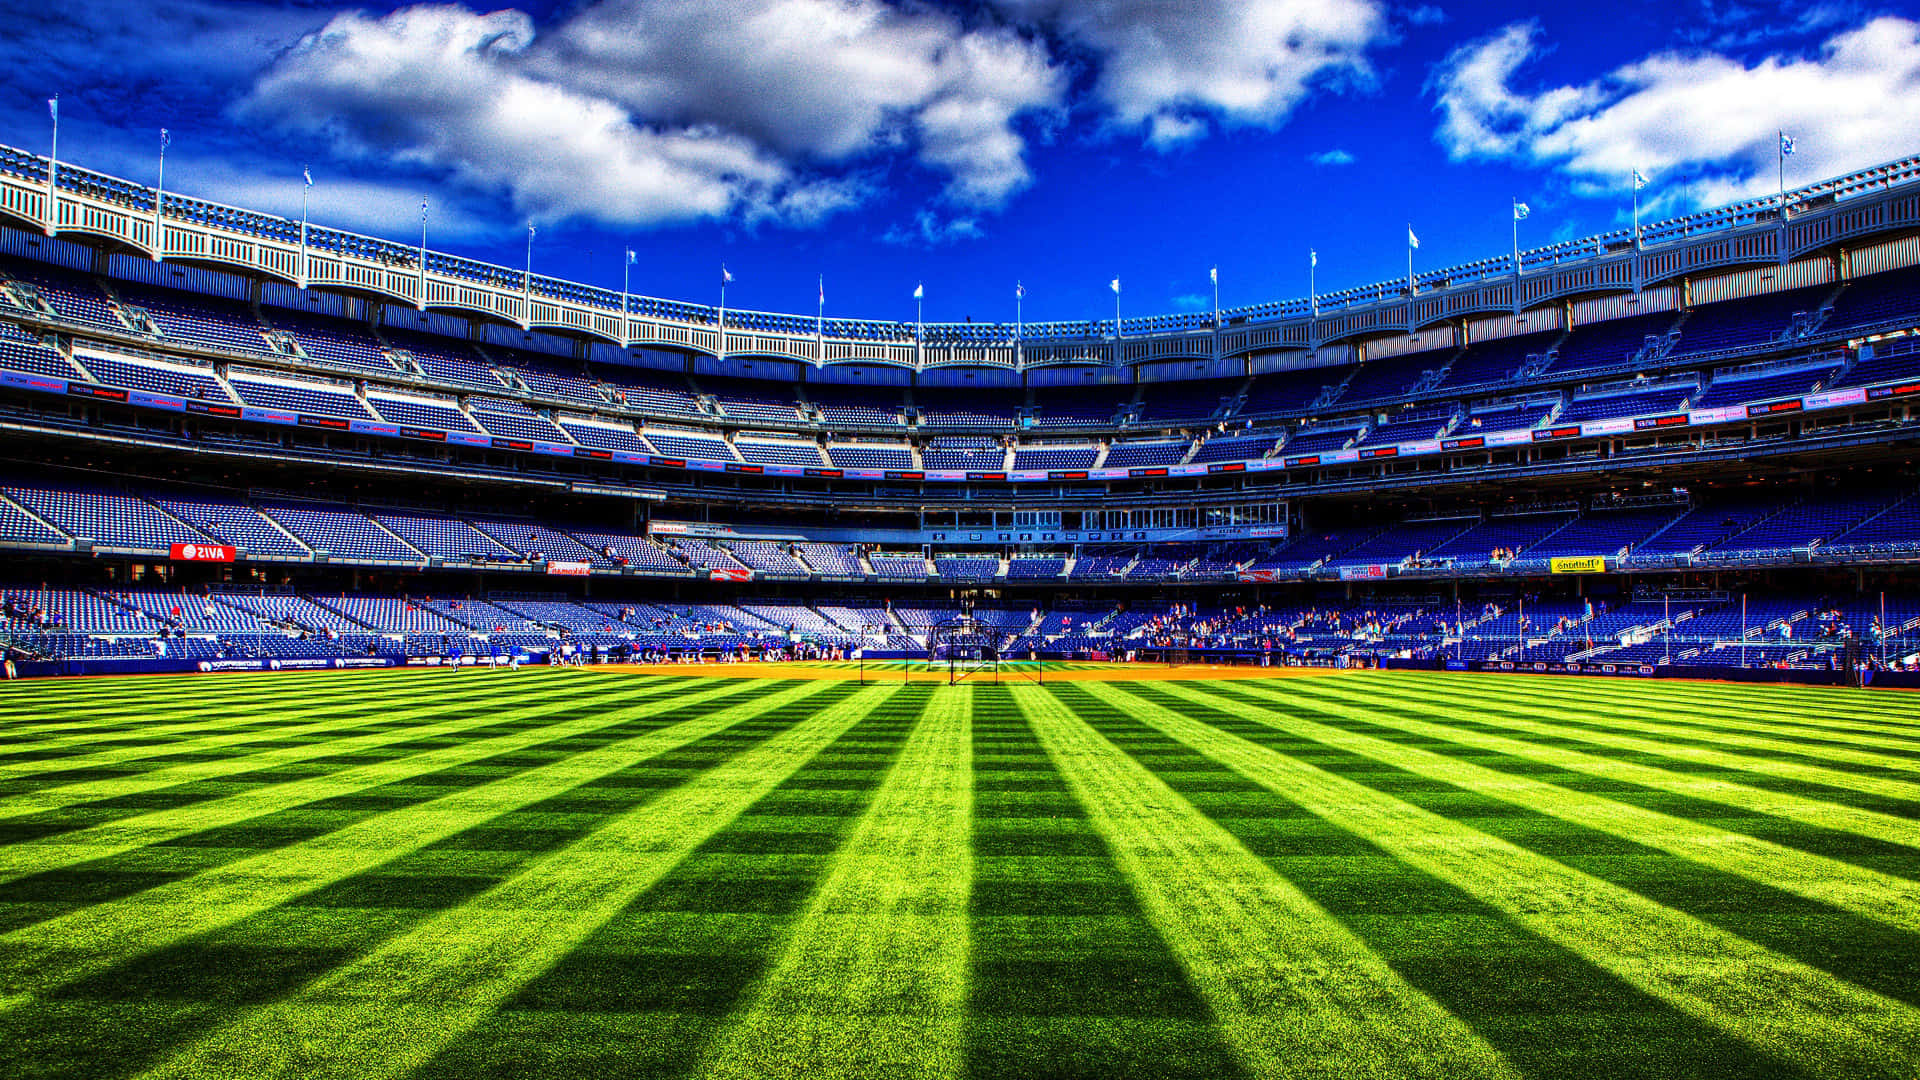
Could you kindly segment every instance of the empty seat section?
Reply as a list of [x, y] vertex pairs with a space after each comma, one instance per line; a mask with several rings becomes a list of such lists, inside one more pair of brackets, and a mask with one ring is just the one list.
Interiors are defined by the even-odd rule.
[[77, 361], [93, 376], [94, 381], [105, 385], [191, 399], [231, 403], [233, 399], [220, 384], [211, 366], [197, 366], [182, 362], [169, 363], [107, 355], [89, 350], [76, 352]]
[[897, 470], [913, 470], [915, 466], [910, 448], [903, 444], [853, 443], [832, 443], [827, 448], [827, 456], [834, 467]]
[[274, 352], [263, 335], [263, 328], [246, 305], [237, 301], [155, 289], [117, 281], [114, 285], [124, 304], [144, 311], [150, 323], [168, 340], [230, 352], [265, 354]]
[[550, 420], [519, 402], [476, 396], [468, 399], [468, 406], [475, 421], [487, 432], [498, 437], [564, 444], [570, 443], [564, 431]]
[[351, 385], [305, 380], [233, 367], [228, 374], [228, 382], [242, 402], [256, 407], [350, 419], [372, 420], [376, 419], [355, 394]]
[[138, 497], [92, 488], [65, 489], [8, 485], [1, 492], [43, 520], [74, 537], [93, 541], [96, 545], [166, 551], [173, 543], [206, 543], [210, 539], [177, 520], [158, 507]]
[[1191, 444], [1189, 440], [1171, 441], [1116, 442], [1109, 449], [1101, 467], [1129, 467], [1165, 466], [1178, 463], [1186, 456]]
[[157, 496], [154, 501], [176, 517], [219, 541], [245, 551], [251, 556], [306, 557], [308, 549], [290, 538], [252, 507], [237, 500], [211, 496]]
[[446, 399], [432, 399], [381, 394], [369, 392], [366, 401], [382, 418], [391, 423], [415, 427], [476, 433], [482, 430], [460, 411], [456, 402]]
[[380, 561], [420, 562], [423, 555], [388, 533], [363, 514], [342, 508], [329, 508], [317, 505], [279, 502], [263, 502], [260, 509], [311, 548], [341, 556]]
[[824, 466], [825, 462], [817, 445], [803, 442], [747, 439], [743, 437], [735, 440], [734, 449], [745, 462], [765, 464], [775, 464], [816, 467]]
[[1678, 317], [1670, 311], [1644, 315], [1596, 322], [1577, 327], [1559, 344], [1554, 361], [1546, 370], [1554, 374], [1627, 365], [1644, 352], [1664, 346]]

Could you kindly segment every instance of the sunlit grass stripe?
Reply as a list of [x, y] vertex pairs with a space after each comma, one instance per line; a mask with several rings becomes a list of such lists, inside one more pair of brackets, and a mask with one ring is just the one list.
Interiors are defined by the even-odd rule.
[[[1445, 723], [1446, 718], [1481, 719], [1483, 713], [1456, 708], [1446, 696], [1401, 696], [1388, 710], [1356, 684], [1350, 694], [1337, 695], [1339, 700], [1364, 714], [1373, 709], [1371, 723], [1479, 750], [1491, 751], [1595, 777], [1619, 781], [1796, 822], [1920, 849], [1920, 824], [1903, 817], [1714, 778], [1707, 778], [1601, 755]], [[1281, 690], [1245, 683], [1227, 687], [1208, 686], [1208, 692], [1238, 699], [1235, 708], [1252, 703], [1281, 709], [1300, 702]]]
[[[1504, 698], [1487, 702], [1454, 692], [1445, 696], [1452, 705], [1473, 709], [1471, 723], [1556, 740], [1571, 740], [1590, 745], [1733, 771], [1823, 786], [1839, 792], [1855, 792], [1909, 803], [1920, 801], [1920, 784], [1759, 754], [1735, 753], [1661, 737], [1657, 733], [1625, 734], [1563, 718], [1567, 710], [1556, 698], [1535, 703], [1533, 713], [1551, 721], [1529, 718], [1516, 710], [1527, 702]], [[1287, 691], [1326, 697], [1332, 687], [1318, 688], [1316, 679], [1288, 685]]]
[[[323, 775], [256, 788], [185, 807], [155, 811], [77, 831], [0, 847], [0, 881], [78, 864], [201, 831], [223, 827], [321, 799], [360, 792], [368, 788], [582, 732], [590, 732], [619, 722], [619, 712], [603, 713], [410, 754], [397, 758], [341, 768]], [[262, 754], [232, 762], [209, 763], [223, 767], [214, 776], [342, 752], [339, 744], [323, 744], [300, 754]], [[542, 713], [580, 711], [583, 707], [616, 710], [637, 700], [639, 708], [651, 708], [658, 694], [630, 692], [554, 704]], [[485, 718], [401, 731], [392, 738], [356, 744], [357, 748], [411, 740], [430, 734], [456, 735], [489, 724]], [[717, 680], [702, 694], [713, 696], [736, 688], [730, 682]]]
[[1088, 683], [1088, 692], [1342, 828], [1366, 838], [1395, 857], [1494, 905], [1520, 924], [1687, 1013], [1767, 1052], [1783, 1054], [1812, 1074], [1837, 1078], [1910, 1077], [1920, 1068], [1920, 1010], [1865, 990], [1555, 861], [1130, 694], [1115, 684]]
[[751, 1004], [721, 1035], [697, 1074], [712, 1078], [785, 1076], [820, 1078], [902, 1075], [955, 1078], [961, 1073], [968, 936], [967, 906], [971, 877], [969, 841], [972, 794], [970, 697], [962, 687], [937, 688], [864, 814], [836, 855], [783, 952]]
[[[44, 773], [146, 761], [194, 751], [250, 745], [328, 733], [350, 736], [358, 729], [374, 729], [378, 735], [382, 726], [450, 710], [465, 712], [493, 708], [509, 708], [522, 701], [556, 692], [554, 683], [490, 683], [477, 693], [472, 683], [461, 687], [467, 693], [456, 696], [453, 686], [431, 697], [413, 697], [404, 708], [382, 707], [383, 698], [364, 698], [314, 716], [310, 723], [264, 729], [257, 727], [215, 729], [203, 734], [198, 723], [169, 731], [161, 728], [116, 733], [97, 748], [55, 758], [8, 762], [0, 759], [0, 780], [28, 778]], [[310, 711], [293, 703], [271, 710], [271, 715], [287, 718], [307, 717]], [[138, 745], [128, 745], [123, 741], [131, 734], [139, 735]]]
[[[1796, 730], [1783, 737], [1770, 736], [1768, 725], [1752, 723], [1739, 717], [1747, 711], [1739, 696], [1729, 696], [1724, 707], [1728, 715], [1719, 718], [1703, 717], [1691, 720], [1670, 707], [1609, 706], [1605, 699], [1585, 692], [1586, 684], [1562, 679], [1563, 693], [1550, 693], [1543, 687], [1522, 696], [1496, 685], [1448, 686], [1449, 696], [1466, 703], [1509, 704], [1517, 698], [1539, 701], [1559, 719], [1611, 730], [1658, 734], [1665, 738], [1703, 742], [1767, 754], [1798, 756], [1840, 767], [1860, 764], [1876, 769], [1920, 774], [1920, 757], [1888, 756], [1886, 748], [1869, 743], [1857, 746], [1832, 739], [1816, 740]], [[1896, 742], [1891, 748], [1910, 755], [1913, 747]]]
[[[181, 747], [222, 739], [231, 742], [278, 737], [307, 730], [335, 729], [363, 725], [379, 718], [368, 713], [366, 696], [321, 703], [283, 699], [253, 708], [227, 704], [186, 719], [104, 724], [82, 723], [49, 737], [0, 745], [0, 778], [27, 776], [95, 761], [108, 762], [177, 753]], [[154, 699], [149, 708], [161, 708], [162, 699]]]
[[655, 883], [677, 863], [902, 689], [870, 686], [646, 804], [609, 820], [585, 838], [526, 864], [519, 873], [468, 903], [446, 910], [287, 998], [252, 1011], [147, 1072], [144, 1077], [339, 1077], [360, 1080], [405, 1076], [480, 1021]]
[[[1467, 762], [1432, 750], [1404, 745], [1278, 709], [1252, 707], [1244, 696], [1214, 694], [1190, 684], [1167, 683], [1139, 689], [1139, 693], [1211, 705], [1283, 732], [1349, 752], [1456, 788], [1629, 840], [1660, 851], [1909, 931], [1920, 931], [1920, 884], [1691, 820], [1640, 808], [1631, 804]], [[1349, 714], [1365, 712], [1365, 705], [1325, 706]], [[1302, 702], [1302, 708], [1323, 708]]]
[[[95, 905], [0, 937], [0, 1009], [15, 1006], [28, 997], [186, 938], [228, 926], [321, 887], [371, 869], [446, 838], [688, 744], [792, 702], [823, 696], [833, 683], [769, 683], [769, 694], [702, 714], [708, 696], [692, 695], [667, 713], [669, 726], [430, 800], [374, 816], [316, 838], [262, 852], [118, 900]], [[651, 702], [602, 718], [617, 723], [655, 710]]]
[[[1677, 704], [1698, 708], [1712, 707], [1732, 698], [1750, 713], [1790, 718], [1804, 715], [1809, 709], [1845, 717], [1849, 721], [1891, 736], [1920, 737], [1920, 725], [1901, 694], [1875, 690], [1788, 684], [1748, 683], [1705, 684], [1676, 680], [1592, 679], [1600, 685], [1590, 692], [1610, 702], [1662, 708]], [[1434, 673], [1444, 682], [1471, 682], [1486, 678], [1511, 679], [1507, 674]], [[1557, 678], [1537, 675], [1537, 679]]]
[[[1862, 730], [1848, 725], [1849, 716], [1809, 715], [1810, 702], [1794, 714], [1782, 715], [1756, 709], [1739, 690], [1728, 691], [1710, 706], [1688, 709], [1675, 702], [1589, 693], [1583, 684], [1575, 696], [1575, 711], [1604, 718], [1595, 722], [1606, 723], [1642, 720], [1658, 723], [1685, 739], [1724, 741], [1730, 734], [1735, 740], [1758, 736], [1796, 753], [1839, 760], [1854, 760], [1854, 755], [1865, 753], [1882, 756], [1884, 766], [1920, 771], [1920, 737], [1889, 733], [1881, 729]], [[1480, 684], [1469, 689], [1453, 688], [1455, 695], [1483, 700], [1494, 696], [1505, 697], [1497, 687]], [[1618, 684], [1595, 679], [1604, 688]], [[1440, 688], [1427, 685], [1427, 693]]]
[[[499, 736], [503, 717], [523, 721], [561, 711], [590, 708], [602, 700], [632, 700], [637, 694], [666, 695], [677, 689], [670, 684], [627, 685], [608, 682], [560, 707], [530, 686], [514, 694], [477, 701], [469, 699], [435, 700], [388, 713], [370, 713], [353, 726], [263, 739], [253, 736], [161, 753], [154, 747], [141, 747], [153, 756], [95, 760], [84, 765], [72, 763], [46, 774], [54, 783], [26, 786], [19, 777], [0, 779], [25, 788], [0, 797], [0, 822], [98, 802], [172, 790], [302, 763], [316, 758], [333, 758], [392, 748], [413, 749], [421, 742], [469, 734], [478, 741]], [[124, 775], [70, 779], [74, 772], [108, 768]], [[534, 701], [544, 701], [552, 707], [526, 711]]]
[[1148, 914], [1210, 1006], [1229, 1044], [1254, 1077], [1512, 1077], [1518, 1074], [1466, 1024], [1407, 982], [1332, 917], [1149, 770], [1087, 725], [1053, 690], [1017, 686], [1014, 697], [1140, 899]]
[[[34, 701], [16, 700], [0, 692], [0, 701], [19, 714], [35, 717], [26, 724], [28, 731], [133, 722], [172, 723], [175, 718], [230, 714], [238, 707], [284, 701], [297, 689], [302, 700], [322, 704], [363, 699], [372, 687], [334, 683], [327, 687], [302, 686], [295, 675], [277, 672], [278, 684], [263, 682], [244, 689], [220, 685], [219, 680], [176, 680], [165, 686], [144, 685], [111, 697], [70, 693], [57, 698]], [[155, 702], [166, 702], [165, 711], [155, 715]]]

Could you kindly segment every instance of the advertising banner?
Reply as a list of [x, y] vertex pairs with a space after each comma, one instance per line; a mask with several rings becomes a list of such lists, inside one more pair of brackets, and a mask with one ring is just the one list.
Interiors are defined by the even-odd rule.
[[590, 572], [590, 564], [586, 562], [568, 562], [548, 561], [546, 565], [546, 574], [560, 576], [588, 576]]
[[1555, 557], [1550, 560], [1551, 574], [1573, 574], [1604, 573], [1606, 569], [1606, 558], [1602, 556], [1570, 556], [1566, 557]]
[[236, 548], [226, 545], [191, 543], [173, 543], [170, 550], [170, 558], [177, 561], [192, 561], [230, 563], [236, 560]]

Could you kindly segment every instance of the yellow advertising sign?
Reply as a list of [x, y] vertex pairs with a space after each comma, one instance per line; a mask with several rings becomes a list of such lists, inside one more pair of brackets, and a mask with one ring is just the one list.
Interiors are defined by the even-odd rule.
[[1550, 567], [1553, 574], [1605, 573], [1606, 569], [1606, 560], [1604, 556], [1578, 556], [1576, 557], [1555, 557], [1550, 560]]

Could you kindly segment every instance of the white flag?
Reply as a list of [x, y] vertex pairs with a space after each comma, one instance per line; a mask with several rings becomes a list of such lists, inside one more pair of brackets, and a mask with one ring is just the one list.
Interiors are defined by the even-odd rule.
[[924, 290], [923, 283], [917, 283], [912, 297], [917, 300], [923, 299], [924, 295]]
[[633, 249], [629, 247], [626, 251], [626, 257], [627, 265], [634, 265], [637, 258], [637, 252]]
[[1022, 282], [1016, 282], [1016, 299], [1023, 299], [1025, 290]]
[[1117, 277], [1110, 282], [1110, 287], [1116, 295], [1120, 293], [1121, 289], [1120, 280]]
[[421, 204], [421, 219], [423, 223], [427, 220], [429, 207], [429, 201], [427, 196], [423, 196]]
[[1409, 246], [1413, 249], [1418, 249], [1420, 245], [1419, 240], [1409, 224], [1407, 232]]
[[1216, 285], [1218, 284], [1218, 269], [1217, 266], [1210, 269], [1210, 278], [1212, 283]]
[[170, 144], [170, 134], [167, 128], [160, 128], [160, 145], [163, 152]]
[[1779, 135], [1779, 151], [1782, 156], [1789, 156], [1795, 154], [1795, 147], [1793, 138], [1782, 131]]
[[1317, 268], [1317, 250], [1310, 249], [1310, 267]]
[[59, 98], [57, 94], [48, 100], [51, 119], [57, 122], [58, 118], [58, 110]]
[[303, 167], [303, 174], [304, 186], [309, 187], [313, 186], [314, 182], [309, 167]]
[[530, 220], [528, 224], [528, 234], [530, 240], [536, 235], [537, 231], [535, 223]]
[[1519, 221], [1527, 219], [1530, 214], [1530, 207], [1526, 203], [1515, 201], [1513, 204], [1513, 216], [1515, 221]]
[[723, 285], [733, 282], [733, 277], [723, 264], [721, 281]]
[[1632, 183], [1634, 191], [1640, 190], [1648, 186], [1650, 182], [1646, 176], [1637, 169], [1632, 170]]

